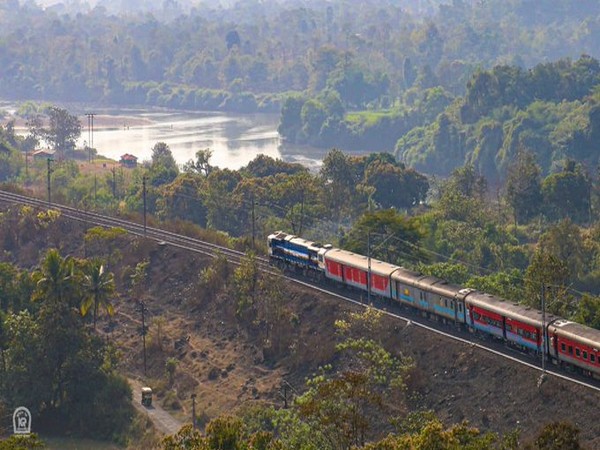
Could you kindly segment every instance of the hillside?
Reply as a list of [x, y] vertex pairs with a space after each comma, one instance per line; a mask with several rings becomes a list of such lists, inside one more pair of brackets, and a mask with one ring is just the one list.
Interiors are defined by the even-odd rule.
[[[158, 401], [182, 419], [191, 417], [191, 392], [197, 393], [197, 412], [202, 425], [218, 415], [259, 402], [283, 406], [281, 390], [284, 379], [294, 391], [303, 392], [305, 378], [315, 372], [319, 366], [334, 360], [334, 320], [342, 317], [353, 308], [327, 296], [291, 285], [286, 287], [289, 306], [296, 316], [293, 327], [289, 327], [291, 342], [286, 352], [277, 357], [265, 346], [256, 328], [236, 318], [234, 302], [225, 291], [210, 297], [199, 291], [200, 271], [209, 264], [210, 259], [168, 245], [164, 246], [138, 238], [127, 237], [118, 242], [121, 256], [112, 267], [122, 296], [115, 303], [117, 313], [112, 323], [102, 319], [99, 326], [108, 339], [117, 343], [122, 352], [121, 372], [131, 377], [144, 379], [141, 339], [138, 333], [142, 318], [134, 300], [143, 298], [148, 309], [146, 318], [150, 326], [148, 337], [148, 382], [158, 393]], [[409, 409], [432, 409], [448, 424], [465, 420], [482, 429], [505, 433], [517, 427], [521, 429], [523, 438], [530, 437], [544, 424], [552, 420], [569, 420], [581, 429], [582, 440], [591, 448], [600, 447], [600, 427], [594, 415], [600, 396], [588, 390], [550, 377], [539, 391], [536, 386], [539, 373], [497, 358], [478, 349], [451, 341], [396, 320], [385, 318], [385, 334], [381, 338], [386, 347], [414, 358], [418, 368], [407, 384]], [[43, 241], [59, 247], [62, 253], [82, 257], [84, 225], [61, 220], [41, 233], [35, 241], [25, 242], [15, 251], [3, 254], [3, 258], [27, 268], [36, 265], [44, 252]], [[126, 287], [134, 266], [145, 258], [149, 261], [146, 288], [133, 295]], [[165, 363], [171, 357], [178, 361], [171, 388], [165, 371]], [[2, 221], [1, 235], [6, 235], [10, 221]], [[88, 246], [87, 256], [95, 250]]]

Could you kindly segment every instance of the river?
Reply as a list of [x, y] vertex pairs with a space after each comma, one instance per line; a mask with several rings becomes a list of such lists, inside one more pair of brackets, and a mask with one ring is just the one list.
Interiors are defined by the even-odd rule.
[[[177, 163], [182, 165], [195, 157], [195, 153], [199, 150], [209, 148], [213, 153], [211, 164], [223, 168], [238, 169], [247, 164], [258, 155], [262, 154], [289, 162], [298, 162], [314, 170], [318, 169], [327, 150], [304, 146], [292, 145], [282, 142], [277, 131], [279, 116], [275, 114], [236, 114], [216, 112], [195, 112], [160, 109], [94, 109], [93, 126], [93, 134], [90, 120], [85, 114], [88, 109], [78, 105], [67, 108], [73, 114], [78, 114], [83, 129], [76, 146], [81, 147], [90, 142], [99, 154], [118, 161], [125, 152], [136, 156], [139, 161], [150, 160], [153, 146], [158, 142], [165, 142], [170, 148]], [[0, 109], [13, 114], [16, 107], [13, 103], [0, 103]], [[22, 127], [20, 133], [28, 133]]]
[[[253, 160], [257, 155], [262, 154], [289, 162], [299, 162], [314, 171], [319, 168], [327, 150], [313, 147], [293, 145], [282, 141], [277, 132], [279, 118], [278, 114], [238, 114], [215, 112], [197, 112], [170, 110], [166, 109], [93, 108], [94, 116], [93, 130], [85, 113], [90, 110], [78, 105], [66, 108], [72, 113], [79, 116], [82, 127], [81, 136], [76, 143], [79, 148], [91, 142], [100, 155], [117, 160], [126, 153], [136, 156], [139, 161], [149, 160], [152, 153], [152, 147], [158, 142], [166, 142], [178, 164], [182, 165], [195, 157], [197, 151], [209, 148], [213, 153], [211, 160], [212, 165], [223, 168], [238, 169]], [[0, 110], [12, 114], [16, 108], [14, 103], [0, 102]], [[26, 129], [17, 127], [19, 134], [28, 134]]]

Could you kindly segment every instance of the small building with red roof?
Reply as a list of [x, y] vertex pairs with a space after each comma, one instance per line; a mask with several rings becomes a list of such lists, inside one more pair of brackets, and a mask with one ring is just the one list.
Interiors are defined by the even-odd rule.
[[138, 158], [133, 155], [129, 154], [125, 154], [121, 156], [120, 163], [123, 167], [134, 168], [137, 166], [137, 162]]

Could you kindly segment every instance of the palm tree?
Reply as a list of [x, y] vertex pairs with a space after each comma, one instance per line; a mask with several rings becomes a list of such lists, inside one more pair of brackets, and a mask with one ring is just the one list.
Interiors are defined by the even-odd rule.
[[61, 303], [66, 300], [70, 304], [74, 298], [75, 286], [74, 263], [72, 257], [62, 258], [57, 249], [49, 249], [42, 263], [37, 284], [38, 289], [36, 293], [36, 298], [54, 302]]
[[114, 309], [109, 300], [115, 290], [114, 278], [112, 273], [105, 271], [104, 266], [99, 259], [95, 259], [85, 266], [84, 270], [82, 288], [83, 286], [84, 296], [80, 308], [82, 316], [86, 316], [93, 305], [93, 316], [94, 330], [96, 327], [97, 316], [99, 307], [103, 306], [111, 317], [114, 313]]

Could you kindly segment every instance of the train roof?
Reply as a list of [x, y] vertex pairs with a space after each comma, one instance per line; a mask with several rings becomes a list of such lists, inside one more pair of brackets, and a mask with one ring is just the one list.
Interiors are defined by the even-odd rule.
[[427, 276], [417, 281], [417, 285], [419, 288], [423, 287], [429, 291], [435, 294], [449, 298], [459, 297], [457, 296], [463, 288], [461, 286], [455, 285], [444, 280], [436, 277], [431, 276]]
[[600, 330], [594, 329], [581, 324], [563, 319], [558, 319], [549, 326], [549, 332], [553, 333], [571, 340], [586, 344], [596, 350], [593, 351], [600, 351]]
[[401, 267], [392, 274], [392, 279], [413, 286], [417, 280], [425, 276], [421, 273], [408, 269]]
[[[466, 296], [466, 303], [473, 305], [518, 321], [538, 327], [541, 327], [542, 321], [542, 312], [536, 309], [518, 304], [493, 295], [484, 293], [479, 291], [473, 291]], [[552, 314], [546, 313], [545, 323], [548, 323], [559, 318]]]
[[[333, 248], [325, 254], [325, 258], [345, 265], [360, 269], [365, 271], [369, 271], [369, 257], [337, 248]], [[382, 276], [388, 276], [400, 268], [401, 267], [372, 258], [371, 259], [371, 273], [372, 273]]]
[[282, 231], [278, 231], [268, 236], [269, 241], [270, 240], [274, 239], [282, 241], [286, 241], [291, 243], [297, 245], [317, 251], [323, 248], [329, 249], [332, 246], [328, 245], [324, 245], [318, 242], [310, 241], [294, 235], [286, 233]]
[[289, 234], [282, 231], [276, 231], [268, 236], [268, 240], [276, 239], [279, 240], [284, 240], [287, 236], [291, 236]]

